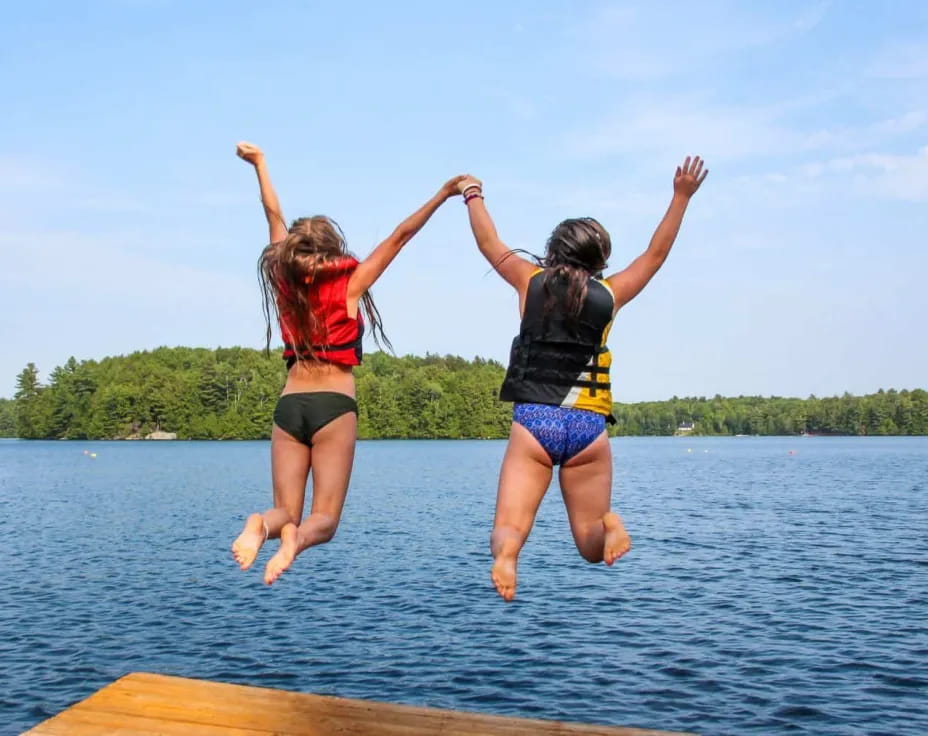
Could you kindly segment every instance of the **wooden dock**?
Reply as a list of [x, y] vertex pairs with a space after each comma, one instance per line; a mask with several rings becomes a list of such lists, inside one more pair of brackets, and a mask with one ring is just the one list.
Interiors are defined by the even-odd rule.
[[31, 736], [82, 736], [106, 734], [212, 736], [258, 736], [299, 734], [309, 736], [475, 736], [584, 735], [593, 736], [672, 736], [671, 732], [514, 718], [305, 694], [262, 688], [233, 685], [146, 673], [134, 673], [123, 677], [65, 711], [28, 731]]

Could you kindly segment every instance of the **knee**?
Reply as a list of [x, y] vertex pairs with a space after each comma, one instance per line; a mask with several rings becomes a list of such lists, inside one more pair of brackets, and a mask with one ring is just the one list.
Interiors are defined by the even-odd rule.
[[493, 526], [492, 535], [525, 535], [531, 530], [531, 522], [522, 522], [518, 520], [508, 520], [498, 522]]
[[338, 520], [331, 516], [324, 514], [318, 514], [316, 528], [320, 543], [326, 543], [332, 540], [336, 533], [338, 525]]
[[299, 526], [301, 522], [301, 518], [299, 512], [289, 509], [284, 509], [287, 515], [289, 523]]

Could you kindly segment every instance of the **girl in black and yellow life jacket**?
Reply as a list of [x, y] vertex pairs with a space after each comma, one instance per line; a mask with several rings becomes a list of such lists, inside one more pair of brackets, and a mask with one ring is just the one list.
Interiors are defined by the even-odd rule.
[[559, 479], [575, 544], [584, 560], [611, 564], [630, 549], [631, 541], [618, 514], [611, 510], [612, 458], [605, 422], [613, 422], [610, 375], [611, 356], [605, 344], [616, 312], [642, 290], [665, 260], [676, 237], [690, 199], [707, 175], [700, 158], [687, 159], [674, 173], [673, 198], [646, 251], [623, 270], [602, 278], [612, 249], [609, 234], [594, 218], [567, 219], [555, 228], [548, 241], [544, 258], [533, 264], [507, 248], [500, 239], [483, 200], [481, 181], [470, 177], [459, 184], [479, 249], [503, 278], [518, 291], [522, 327], [512, 346], [510, 361], [499, 398], [514, 402], [513, 423], [500, 474], [491, 550], [495, 560], [490, 574], [499, 595], [508, 601], [515, 596], [517, 560], [553, 474], [553, 467], [559, 464]]
[[[369, 289], [406, 244], [448, 198], [459, 194], [458, 185], [464, 176], [451, 179], [418, 210], [403, 222], [361, 262], [348, 253], [343, 233], [333, 221], [321, 215], [295, 220], [288, 229], [268, 174], [263, 153], [250, 143], [239, 143], [236, 154], [255, 167], [271, 240], [259, 259], [269, 349], [272, 334], [271, 315], [277, 313], [289, 375], [274, 413], [271, 441], [273, 507], [264, 512], [251, 514], [232, 546], [233, 556], [243, 570], [250, 568], [267, 538], [280, 538], [280, 547], [265, 566], [264, 581], [272, 584], [304, 549], [327, 542], [334, 536], [346, 496], [352, 466], [357, 432], [357, 408], [352, 367], [361, 363], [361, 341], [364, 328], [363, 313], [377, 342], [387, 342]], [[310, 515], [303, 518], [305, 488], [311, 470], [313, 483]]]

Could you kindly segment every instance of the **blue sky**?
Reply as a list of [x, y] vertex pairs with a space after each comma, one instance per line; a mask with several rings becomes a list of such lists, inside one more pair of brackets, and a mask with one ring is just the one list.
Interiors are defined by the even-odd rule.
[[[0, 397], [13, 395], [15, 375], [31, 360], [46, 374], [69, 357], [95, 358], [163, 345], [260, 346], [264, 334], [254, 263], [267, 238], [252, 171], [234, 156], [235, 141], [247, 139], [264, 147], [287, 218], [323, 212], [340, 222], [354, 251], [363, 255], [453, 174], [470, 172], [484, 179], [488, 206], [506, 243], [540, 253], [552, 226], [567, 216], [595, 215], [613, 234], [613, 268], [619, 269], [644, 249], [669, 200], [674, 166], [689, 152], [704, 155], [712, 173], [694, 200], [668, 263], [642, 295], [619, 313], [612, 337], [615, 395], [625, 401], [712, 394], [823, 395], [928, 385], [928, 254], [928, 2], [530, 2], [266, 3], [112, 0], [108, 2], [10, 4], [0, 31], [0, 79], [4, 100], [0, 126]], [[433, 352], [505, 359], [518, 323], [516, 298], [478, 255], [460, 202], [449, 201], [373, 289], [398, 354]]]

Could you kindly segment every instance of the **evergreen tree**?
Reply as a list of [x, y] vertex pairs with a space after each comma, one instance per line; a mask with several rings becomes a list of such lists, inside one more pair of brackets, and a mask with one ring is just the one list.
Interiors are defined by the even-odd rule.
[[[280, 357], [244, 348], [160, 348], [96, 361], [77, 361], [72, 357], [50, 373], [47, 387], [40, 384], [36, 366], [30, 362], [17, 378], [15, 399], [0, 401], [0, 434], [31, 438], [119, 438], [143, 436], [157, 429], [174, 432], [182, 439], [256, 439], [269, 437], [273, 410], [287, 374]], [[503, 438], [508, 436], [512, 406], [497, 399], [505, 368], [496, 361], [436, 355], [395, 357], [381, 352], [368, 355], [356, 372], [360, 438]], [[800, 399], [779, 397], [673, 397], [670, 401], [614, 405], [617, 424], [609, 429], [612, 435], [671, 435], [690, 423], [696, 435], [773, 434], [928, 434], [928, 391], [896, 391], [891, 389], [868, 396]]]
[[8, 399], [0, 399], [0, 438], [17, 437], [16, 401]]

